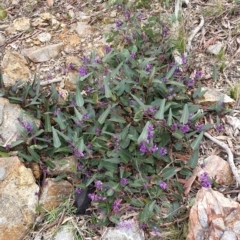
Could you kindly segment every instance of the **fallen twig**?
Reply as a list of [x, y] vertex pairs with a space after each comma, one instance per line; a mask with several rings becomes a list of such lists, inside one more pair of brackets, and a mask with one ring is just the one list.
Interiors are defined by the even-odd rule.
[[204, 20], [203, 16], [200, 16], [200, 22], [198, 26], [194, 29], [192, 31], [188, 39], [186, 48], [186, 52], [189, 52], [191, 48], [191, 44], [194, 37], [200, 30], [203, 26], [204, 24]]
[[41, 86], [45, 86], [50, 84], [53, 83], [60, 82], [63, 80], [60, 78], [56, 78], [54, 79], [45, 81], [41, 81], [40, 84]]
[[181, 222], [187, 219], [188, 217], [189, 219], [189, 216], [185, 216], [185, 217], [178, 219], [175, 220], [171, 222], [164, 223], [159, 225], [161, 227], [166, 227], [171, 225], [177, 223]]
[[228, 156], [228, 162], [232, 171], [233, 174], [236, 180], [237, 184], [237, 186], [240, 185], [240, 178], [236, 167], [233, 160], [233, 155], [229, 147], [224, 143], [216, 139], [209, 134], [205, 132], [204, 135], [206, 137], [221, 147], [227, 152]]

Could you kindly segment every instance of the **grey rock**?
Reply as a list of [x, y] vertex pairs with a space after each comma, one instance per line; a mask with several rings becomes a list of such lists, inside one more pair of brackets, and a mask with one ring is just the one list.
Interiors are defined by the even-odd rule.
[[25, 31], [29, 29], [30, 27], [30, 19], [28, 18], [22, 17], [24, 18], [18, 18], [13, 21], [13, 28], [17, 31]]
[[114, 228], [108, 228], [103, 235], [101, 239], [104, 240], [143, 240], [145, 239], [143, 230], [139, 228], [138, 224], [132, 219], [133, 220], [127, 220], [123, 221], [121, 225], [122, 225], [121, 228], [118, 229]]
[[56, 234], [54, 237], [54, 240], [72, 240], [76, 239], [74, 237], [74, 228], [72, 226], [64, 225], [64, 226], [60, 228], [60, 229]]
[[1, 191], [0, 200], [0, 239], [3, 240], [7, 239], [16, 240], [23, 239], [31, 228], [29, 227], [33, 224], [36, 212], [36, 208], [38, 204], [38, 198], [35, 193], [39, 191], [39, 186], [35, 182], [31, 169], [26, 168], [22, 162], [16, 157], [9, 157], [7, 158], [0, 158], [0, 168], [4, 168], [6, 172], [4, 180], [0, 181], [0, 193]]
[[6, 43], [6, 39], [4, 35], [5, 34], [0, 33], [0, 46], [2, 46]]
[[0, 167], [0, 181], [4, 180], [4, 179], [6, 175], [6, 171], [4, 167]]
[[87, 36], [93, 33], [93, 28], [85, 22], [77, 22], [77, 25], [75, 29], [77, 33], [79, 36], [80, 37], [82, 38]]
[[[19, 134], [17, 127], [18, 121], [17, 119], [22, 111], [23, 111], [18, 104], [11, 104], [7, 99], [0, 97], [0, 131], [2, 139], [0, 137], [0, 145], [3, 145], [8, 139], [8, 144], [11, 144], [11, 141], [15, 141]], [[37, 120], [25, 114], [23, 116], [23, 120], [26, 121], [35, 121], [36, 125], [39, 126], [40, 122]]]
[[44, 47], [36, 48], [24, 49], [22, 52], [23, 55], [27, 57], [32, 61], [36, 63], [41, 62], [45, 62], [53, 58], [56, 58], [59, 54], [62, 49], [63, 49], [64, 45], [63, 43], [59, 43], [57, 44], [49, 45]]
[[50, 41], [52, 36], [51, 35], [50, 33], [44, 32], [42, 33], [41, 33], [37, 36], [38, 40], [44, 43], [45, 42], [49, 42]]
[[9, 87], [9, 86], [13, 85], [16, 80], [28, 81], [31, 75], [31, 73], [28, 67], [28, 64], [26, 60], [22, 55], [15, 51], [7, 51], [3, 58], [2, 64], [3, 72], [5, 75], [3, 76], [3, 80], [5, 87]]
[[212, 45], [210, 45], [207, 49], [208, 52], [214, 55], [218, 55], [220, 51], [221, 51], [223, 46], [221, 42], [217, 42], [216, 44]]

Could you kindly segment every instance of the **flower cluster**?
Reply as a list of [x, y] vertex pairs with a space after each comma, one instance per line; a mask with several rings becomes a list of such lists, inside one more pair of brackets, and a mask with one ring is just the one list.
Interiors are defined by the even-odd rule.
[[92, 193], [91, 193], [87, 195], [89, 196], [88, 197], [93, 201], [106, 201], [106, 197], [102, 197], [96, 194]]
[[201, 182], [202, 186], [202, 187], [209, 188], [211, 187], [212, 183], [210, 178], [207, 172], [205, 172], [201, 174], [199, 178]]

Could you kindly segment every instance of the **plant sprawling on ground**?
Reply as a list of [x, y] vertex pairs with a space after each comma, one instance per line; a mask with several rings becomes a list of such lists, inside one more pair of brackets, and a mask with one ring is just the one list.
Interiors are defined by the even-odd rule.
[[[124, 17], [116, 22], [115, 30], [107, 36], [108, 44], [105, 49], [106, 53], [105, 57], [99, 58], [94, 52], [89, 56], [82, 56], [82, 66], [68, 65], [67, 71], [79, 70], [79, 78], [76, 84], [76, 93], [70, 93], [66, 102], [52, 84], [48, 91], [40, 85], [40, 80], [36, 76], [32, 84], [23, 84], [19, 81], [9, 89], [5, 91], [5, 95], [11, 102], [19, 104], [27, 111], [41, 121], [40, 126], [19, 117], [19, 129], [22, 137], [6, 148], [6, 151], [17, 147], [19, 156], [25, 161], [35, 161], [43, 163], [50, 168], [54, 165], [54, 161], [66, 155], [74, 154], [79, 163], [74, 171], [75, 176], [87, 179], [85, 183], [76, 184], [76, 192], [81, 195], [81, 190], [86, 188], [90, 185], [94, 185], [96, 190], [89, 195], [96, 209], [92, 214], [92, 225], [105, 226], [112, 222], [120, 226], [125, 224], [119, 218], [127, 211], [135, 211], [139, 212], [138, 218], [142, 227], [146, 227], [156, 233], [161, 223], [172, 220], [180, 214], [183, 188], [175, 176], [191, 176], [192, 169], [196, 167], [198, 159], [199, 146], [204, 131], [211, 126], [201, 124], [200, 120], [204, 115], [201, 106], [194, 104], [194, 99], [202, 96], [200, 83], [201, 73], [197, 68], [194, 75], [190, 78], [184, 70], [188, 63], [183, 55], [182, 72], [171, 57], [172, 50], [168, 22], [162, 19], [161, 15], [143, 18], [141, 11], [131, 12], [133, 6], [117, 4], [116, 8]], [[192, 155], [188, 162], [176, 161], [172, 153], [177, 151]], [[58, 179], [65, 178], [62, 174]]]

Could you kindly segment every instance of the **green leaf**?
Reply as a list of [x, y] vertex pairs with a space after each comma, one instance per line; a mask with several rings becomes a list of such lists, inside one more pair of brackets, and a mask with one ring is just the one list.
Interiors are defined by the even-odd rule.
[[40, 157], [32, 148], [28, 147], [27, 148], [29, 153], [31, 154], [32, 158], [34, 161], [38, 161], [40, 158]]
[[170, 85], [168, 84], [173, 85], [185, 88], [187, 86], [183, 84], [183, 83], [175, 81], [169, 81], [165, 84]]
[[177, 132], [172, 133], [172, 136], [176, 137], [175, 138], [180, 140], [181, 139], [185, 136], [184, 135], [180, 130], [175, 131]]
[[148, 135], [148, 127], [151, 123], [149, 120], [145, 125], [145, 127], [143, 129], [141, 134], [138, 139], [138, 144], [142, 142], [143, 142], [147, 141]]
[[176, 174], [176, 172], [177, 168], [175, 167], [169, 167], [164, 169], [163, 170], [162, 172], [163, 180], [171, 179], [170, 178]]
[[188, 166], [194, 169], [197, 165], [198, 163], [198, 159], [199, 149], [196, 149], [193, 153], [189, 161], [188, 162]]
[[51, 128], [50, 116], [49, 113], [44, 113], [44, 120], [45, 124], [44, 125], [46, 133], [47, 132], [51, 132], [52, 131]]
[[98, 119], [98, 122], [101, 124], [103, 124], [108, 116], [110, 112], [111, 108], [109, 105], [108, 108], [102, 113]]
[[128, 124], [122, 131], [120, 134], [120, 138], [121, 140], [125, 139], [129, 131], [130, 125], [132, 124]]
[[66, 178], [67, 177], [66, 173], [63, 173], [59, 175], [55, 178], [54, 179], [53, 181], [56, 182], [61, 181], [61, 180]]
[[84, 100], [80, 91], [79, 87], [77, 85], [76, 90], [76, 103], [78, 107], [82, 107], [84, 104]]
[[167, 123], [167, 126], [171, 126], [172, 124], [172, 110], [170, 107], [169, 111]]
[[0, 6], [0, 21], [4, 20], [7, 16], [7, 13], [1, 5]]
[[138, 199], [133, 198], [133, 200], [132, 198], [130, 203], [132, 206], [139, 207], [144, 207], [145, 205], [146, 204], [142, 201]]
[[104, 83], [105, 97], [108, 98], [112, 97], [112, 93], [109, 87], [109, 82], [110, 74], [108, 74], [104, 79]]
[[121, 160], [120, 158], [110, 158], [108, 159], [104, 159], [102, 160], [108, 162], [118, 164], [122, 161]]
[[154, 119], [161, 119], [159, 120], [164, 119], [164, 115], [165, 107], [166, 99], [163, 99], [161, 102], [159, 110], [157, 111], [154, 117], [156, 118]]
[[57, 133], [54, 127], [52, 127], [53, 137], [53, 144], [55, 148], [59, 148], [61, 145], [61, 143]]
[[75, 115], [79, 121], [81, 121], [83, 117], [81, 113], [74, 107], [74, 111]]
[[192, 171], [186, 168], [183, 168], [179, 173], [186, 176], [192, 176]]
[[47, 158], [44, 162], [49, 168], [54, 169], [55, 168], [55, 164], [53, 163], [54, 162], [48, 159]]
[[120, 150], [119, 151], [119, 155], [123, 163], [125, 163], [125, 164], [129, 162], [130, 161], [132, 157], [130, 152], [126, 149], [122, 149]]
[[147, 109], [147, 105], [146, 107], [139, 98], [134, 95], [130, 93], [130, 94], [133, 98], [140, 106], [143, 110], [146, 110]]
[[177, 65], [175, 64], [166, 75], [167, 80], [168, 79], [172, 77], [177, 67]]
[[181, 119], [180, 118], [180, 122], [184, 124], [188, 123], [190, 113], [189, 115], [189, 109], [188, 104], [185, 104], [184, 107]]
[[117, 66], [118, 67], [111, 72], [111, 77], [113, 78], [117, 77], [116, 76], [123, 64], [123, 62], [122, 62]]
[[213, 80], [216, 81], [218, 80], [218, 73], [216, 65], [214, 65], [213, 68]]
[[203, 130], [198, 136], [191, 144], [191, 148], [194, 150], [198, 149], [198, 148], [203, 136]]

